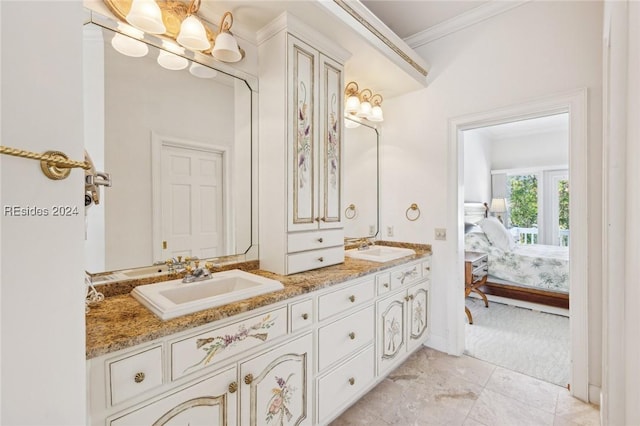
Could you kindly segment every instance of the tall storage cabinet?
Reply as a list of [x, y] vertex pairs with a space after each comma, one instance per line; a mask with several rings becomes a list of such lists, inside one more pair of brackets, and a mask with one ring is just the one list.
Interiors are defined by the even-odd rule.
[[343, 62], [349, 54], [323, 37], [304, 28], [292, 15], [283, 14], [259, 33], [260, 92], [259, 97], [259, 140], [260, 256], [261, 268], [285, 275], [344, 262], [344, 238], [341, 207], [341, 198], [343, 183], [342, 145], [343, 133]]

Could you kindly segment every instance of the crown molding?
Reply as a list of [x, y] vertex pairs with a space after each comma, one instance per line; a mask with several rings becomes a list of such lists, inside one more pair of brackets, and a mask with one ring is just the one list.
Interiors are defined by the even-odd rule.
[[470, 10], [466, 12], [406, 38], [404, 40], [410, 47], [414, 49], [421, 46], [458, 31], [486, 20], [520, 6], [532, 0], [519, 0], [515, 1], [491, 1], [483, 5]]

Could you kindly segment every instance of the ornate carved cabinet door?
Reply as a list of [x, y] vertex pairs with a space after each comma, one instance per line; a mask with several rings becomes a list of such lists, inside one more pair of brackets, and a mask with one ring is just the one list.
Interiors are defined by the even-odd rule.
[[324, 55], [320, 55], [320, 146], [321, 150], [320, 161], [320, 192], [319, 196], [320, 204], [320, 218], [319, 227], [324, 228], [334, 228], [342, 226], [341, 208], [342, 168], [343, 148], [342, 144], [343, 126], [343, 77], [342, 66]]
[[318, 190], [317, 186], [319, 170], [317, 166], [318, 142], [318, 130], [317, 126], [318, 112], [316, 108], [318, 96], [318, 82], [319, 52], [311, 47], [292, 36], [288, 36], [289, 80], [288, 95], [289, 113], [292, 120], [292, 128], [289, 129], [288, 152], [289, 171], [288, 175], [289, 195], [289, 230], [305, 230], [317, 228], [319, 219], [318, 210]]
[[236, 375], [237, 369], [233, 367], [218, 374], [176, 391], [168, 395], [163, 395], [160, 399], [145, 406], [138, 406], [131, 412], [114, 416], [106, 422], [112, 426], [128, 426], [151, 425], [155, 426], [194, 425], [231, 426], [237, 425], [237, 390]]
[[428, 307], [429, 296], [428, 287], [429, 281], [425, 281], [415, 285], [408, 289], [408, 294], [409, 298], [408, 305], [408, 318], [407, 320], [409, 333], [408, 340], [408, 349], [410, 350], [414, 348], [424, 341], [425, 335], [428, 325]]
[[378, 334], [377, 338], [378, 346], [378, 373], [382, 372], [394, 364], [395, 360], [402, 354], [406, 353], [405, 330], [405, 292], [396, 295], [378, 302]]
[[312, 334], [308, 334], [300, 338], [241, 364], [240, 373], [242, 379], [240, 416], [242, 424], [275, 426], [311, 424], [312, 416], [311, 410], [312, 392], [311, 382], [312, 352]]

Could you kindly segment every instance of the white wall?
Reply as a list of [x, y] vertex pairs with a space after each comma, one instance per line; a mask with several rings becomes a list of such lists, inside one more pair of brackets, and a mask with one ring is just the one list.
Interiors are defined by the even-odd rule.
[[[496, 170], [517, 168], [538, 167], [564, 165], [569, 164], [568, 153], [569, 153], [568, 140], [568, 132], [553, 132], [536, 134], [492, 141], [492, 146], [491, 169]], [[465, 151], [467, 147], [465, 143]]]
[[[448, 121], [455, 117], [492, 110], [583, 87], [588, 87], [589, 105], [588, 130], [589, 148], [589, 263], [588, 267], [589, 317], [589, 382], [599, 387], [601, 378], [601, 239], [601, 122], [602, 62], [601, 58], [602, 2], [537, 2], [533, 1], [416, 49], [432, 65], [426, 89], [385, 101], [385, 135], [382, 153], [382, 229], [391, 224], [396, 229], [393, 239], [433, 244], [433, 262], [432, 345], [446, 349], [448, 330], [446, 306], [446, 288], [455, 284], [457, 274], [446, 271], [443, 265], [454, 263], [457, 240], [434, 241], [434, 227], [444, 227], [456, 213], [447, 209], [454, 194], [448, 194], [450, 174], [448, 168]], [[413, 202], [418, 202], [423, 213], [417, 222], [408, 222], [404, 217], [404, 210]]]
[[491, 142], [484, 134], [481, 129], [466, 131], [464, 135], [464, 200], [467, 202], [485, 202], [490, 203], [491, 197], [491, 164], [493, 156], [493, 150]]
[[[86, 423], [86, 395], [84, 302], [85, 290], [82, 265], [84, 225], [83, 210], [83, 171], [76, 168], [66, 180], [54, 181], [44, 177], [37, 161], [2, 155], [0, 159], [1, 204], [49, 208], [53, 205], [78, 206], [79, 216], [59, 217], [13, 217], [2, 214], [0, 221], [2, 232], [1, 282], [2, 296], [0, 305], [2, 349], [1, 370], [2, 391], [0, 423], [7, 425], [82, 425]], [[73, 159], [83, 159], [82, 72], [82, 4], [78, 2], [1, 1], [2, 58], [1, 79], [2, 95], [1, 144], [35, 151], [60, 150]]]

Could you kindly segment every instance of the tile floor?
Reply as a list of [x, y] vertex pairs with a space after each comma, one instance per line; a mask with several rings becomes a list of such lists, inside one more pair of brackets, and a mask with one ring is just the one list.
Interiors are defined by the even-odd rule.
[[599, 411], [597, 406], [584, 403], [570, 396], [566, 389], [468, 356], [454, 357], [432, 349], [424, 347], [417, 351], [383, 381], [333, 422], [332, 426], [354, 425], [365, 424], [369, 426], [398, 425], [443, 425], [486, 426], [503, 425], [507, 426], [542, 425], [566, 426], [599, 424]]

